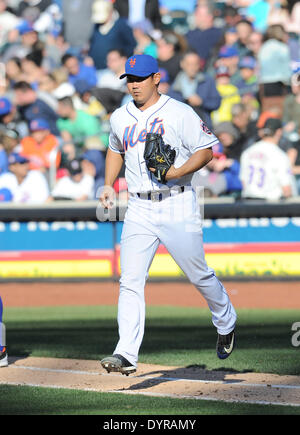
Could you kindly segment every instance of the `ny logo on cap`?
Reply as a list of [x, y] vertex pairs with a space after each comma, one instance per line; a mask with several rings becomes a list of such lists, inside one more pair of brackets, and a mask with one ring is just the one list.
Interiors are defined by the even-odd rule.
[[133, 68], [136, 62], [136, 58], [134, 58], [130, 60], [130, 67]]

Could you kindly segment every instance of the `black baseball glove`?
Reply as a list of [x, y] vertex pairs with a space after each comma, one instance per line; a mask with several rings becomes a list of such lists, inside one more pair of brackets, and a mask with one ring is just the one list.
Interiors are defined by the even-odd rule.
[[173, 164], [176, 156], [176, 150], [172, 149], [170, 145], [165, 144], [161, 135], [156, 133], [148, 133], [146, 137], [144, 156], [147, 168], [150, 169], [150, 168], [155, 169], [155, 172], [152, 172], [158, 181], [166, 185], [166, 175], [168, 171]]

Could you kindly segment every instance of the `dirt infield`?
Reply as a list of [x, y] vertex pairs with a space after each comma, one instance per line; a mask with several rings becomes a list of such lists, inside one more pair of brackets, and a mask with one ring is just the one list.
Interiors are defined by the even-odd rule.
[[[108, 282], [80, 282], [72, 283], [12, 283], [0, 284], [0, 293], [5, 307], [53, 306], [74, 305], [117, 305], [119, 288], [118, 283]], [[236, 308], [288, 308], [295, 309], [300, 308], [300, 283], [291, 281], [285, 282], [261, 282], [223, 282], [233, 303]], [[146, 303], [150, 305], [171, 305], [204, 307], [208, 305], [191, 284], [183, 282], [162, 283], [147, 283], [145, 290]]]
[[127, 377], [117, 373], [106, 374], [97, 361], [29, 357], [22, 359], [11, 359], [9, 368], [0, 369], [0, 383], [14, 385], [26, 385], [55, 388], [74, 389], [87, 391], [106, 392], [112, 392], [128, 394], [136, 394], [182, 398], [189, 398], [207, 400], [218, 400], [230, 402], [300, 406], [300, 377], [292, 376], [282, 376], [267, 374], [243, 373], [234, 374], [220, 371], [216, 372], [208, 371], [195, 367], [184, 368], [180, 367], [169, 367], [154, 365], [140, 364], [136, 373]]
[[[113, 373], [107, 374], [97, 361], [26, 357], [27, 358], [14, 358], [10, 356], [9, 367], [0, 370], [0, 384], [42, 386], [40, 387], [65, 388], [103, 392], [115, 392], [127, 394], [138, 394], [235, 402], [300, 406], [300, 377], [257, 373], [238, 373], [204, 370], [197, 367], [164, 367], [156, 365], [139, 364], [137, 373], [128, 377]], [[116, 305], [118, 300], [118, 283], [81, 282], [77, 283], [12, 283], [0, 285], [0, 291], [5, 307], [59, 306], [64, 305]], [[224, 282], [235, 308], [300, 308], [300, 282]], [[146, 301], [148, 305], [173, 305], [206, 307], [206, 303], [190, 283], [149, 283], [146, 287]]]

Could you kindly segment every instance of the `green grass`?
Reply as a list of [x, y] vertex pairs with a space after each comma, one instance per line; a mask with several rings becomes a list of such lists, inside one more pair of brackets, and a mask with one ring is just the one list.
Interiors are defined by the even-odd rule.
[[15, 415], [19, 414], [26, 415], [115, 415], [214, 415], [227, 414], [244, 415], [300, 415], [299, 407], [257, 405], [251, 404], [229, 403], [188, 399], [179, 399], [139, 396], [125, 396], [121, 394], [101, 393], [70, 390], [28, 387], [20, 387], [0, 385], [0, 415]]
[[[210, 370], [229, 370], [239, 372], [249, 371], [296, 375], [300, 375], [300, 350], [291, 345], [292, 324], [300, 320], [299, 310], [238, 310], [237, 347], [231, 357], [224, 361], [218, 360], [215, 353], [216, 332], [211, 322], [209, 309], [173, 307], [148, 307], [144, 340], [140, 352], [140, 362], [184, 366], [195, 365]], [[97, 359], [112, 353], [118, 339], [117, 320], [116, 322], [117, 308], [109, 306], [76, 306], [70, 307], [6, 308], [4, 312], [4, 320], [7, 330], [7, 343], [10, 355], [20, 356], [26, 355], [35, 356], [88, 359]]]

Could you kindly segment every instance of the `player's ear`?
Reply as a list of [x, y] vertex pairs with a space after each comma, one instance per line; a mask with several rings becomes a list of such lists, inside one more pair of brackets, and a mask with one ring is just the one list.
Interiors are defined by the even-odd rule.
[[153, 76], [154, 81], [155, 85], [158, 85], [160, 82], [161, 78], [161, 74], [158, 72], [159, 73], [155, 73]]

